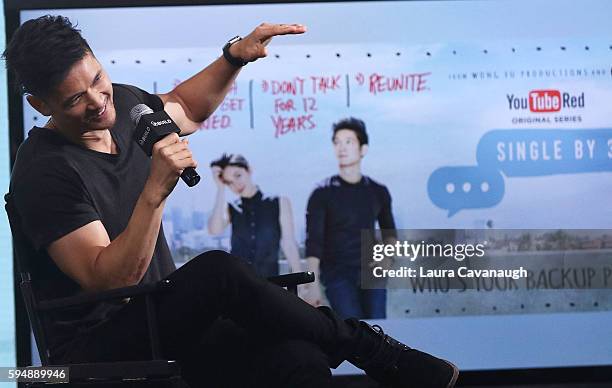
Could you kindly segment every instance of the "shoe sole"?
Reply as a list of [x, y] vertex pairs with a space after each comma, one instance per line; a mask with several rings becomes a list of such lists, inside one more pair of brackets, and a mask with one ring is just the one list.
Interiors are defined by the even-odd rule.
[[451, 379], [446, 387], [447, 388], [453, 388], [455, 385], [459, 375], [459, 369], [452, 363], [448, 361], [446, 361], [453, 370], [453, 374]]

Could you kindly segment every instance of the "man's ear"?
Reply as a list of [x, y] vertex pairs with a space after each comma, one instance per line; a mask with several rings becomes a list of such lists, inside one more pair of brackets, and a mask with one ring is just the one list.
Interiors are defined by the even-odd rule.
[[29, 104], [37, 111], [44, 116], [50, 116], [52, 112], [48, 105], [41, 99], [40, 98], [33, 95], [27, 95], [26, 98]]
[[367, 153], [369, 148], [368, 144], [363, 144], [360, 148], [360, 150], [361, 158], [365, 157], [365, 156]]

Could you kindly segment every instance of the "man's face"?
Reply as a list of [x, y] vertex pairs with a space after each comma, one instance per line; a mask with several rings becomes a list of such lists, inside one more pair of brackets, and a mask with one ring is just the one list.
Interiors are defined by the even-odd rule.
[[75, 133], [107, 129], [111, 128], [115, 124], [116, 113], [113, 101], [113, 94], [112, 85], [108, 75], [94, 56], [88, 53], [83, 59], [73, 65], [66, 77], [45, 101], [53, 120], [58, 128]]
[[333, 140], [334, 151], [340, 167], [345, 167], [358, 164], [363, 156], [365, 156], [367, 146], [361, 146], [355, 132], [349, 129], [341, 129], [335, 132]]
[[245, 190], [252, 185], [251, 176], [250, 172], [245, 169], [241, 167], [235, 166], [228, 166], [223, 169], [222, 178], [223, 182], [229, 187], [231, 191], [237, 195], [241, 196]]

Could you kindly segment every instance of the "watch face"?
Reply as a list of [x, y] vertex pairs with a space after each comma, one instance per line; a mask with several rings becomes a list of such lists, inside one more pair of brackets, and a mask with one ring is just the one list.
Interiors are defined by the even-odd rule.
[[234, 37], [228, 41], [229, 46], [230, 45], [235, 43], [241, 40], [242, 38], [240, 36], [236, 36]]

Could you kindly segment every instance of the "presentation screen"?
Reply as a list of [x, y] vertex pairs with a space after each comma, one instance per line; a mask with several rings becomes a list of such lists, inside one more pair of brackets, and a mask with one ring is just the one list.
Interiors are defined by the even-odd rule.
[[[370, 187], [382, 192], [376, 206], [388, 207], [399, 237], [419, 231], [477, 231], [480, 237], [492, 232], [498, 257], [536, 257], [546, 259], [516, 286], [511, 279], [483, 279], [469, 287], [451, 287], [440, 281], [422, 278], [387, 287], [383, 311], [378, 315], [387, 331], [409, 345], [454, 361], [463, 370], [477, 370], [612, 365], [612, 346], [604, 338], [612, 338], [611, 266], [604, 264], [612, 251], [612, 174], [612, 45], [609, 22], [612, 6], [609, 1], [414, 1], [317, 3], [22, 10], [21, 21], [47, 14], [63, 14], [76, 23], [114, 82], [132, 84], [153, 93], [165, 93], [218, 58], [224, 43], [237, 34], [244, 36], [261, 23], [302, 23], [309, 29], [304, 35], [275, 37], [268, 47], [268, 56], [244, 67], [223, 102], [189, 139], [203, 181], [191, 189], [180, 181], [166, 204], [162, 225], [177, 266], [210, 249], [232, 250], [234, 224], [212, 234], [208, 228], [219, 189], [225, 192], [223, 207], [232, 220], [239, 220], [247, 206], [238, 189], [217, 185], [209, 165], [224, 154], [233, 154], [232, 161], [247, 161], [249, 177], [263, 195], [260, 201], [279, 201], [293, 227], [300, 257], [306, 259], [308, 238], [307, 211], [316, 190], [354, 184], [338, 178], [345, 154], [337, 137], [332, 141], [334, 123], [349, 117], [364, 123], [368, 137], [367, 151], [360, 145], [361, 171]], [[24, 101], [24, 131], [46, 121]], [[289, 271], [284, 250], [277, 243], [279, 272]], [[328, 210], [351, 207], [351, 200], [324, 203]], [[333, 287], [330, 272], [322, 274], [324, 287]], [[356, 369], [344, 364], [336, 373], [357, 373]], [[389, 217], [378, 218], [380, 228], [389, 227]], [[604, 265], [579, 265], [582, 257]], [[369, 211], [368, 206], [355, 206], [355, 215]], [[575, 264], [554, 265], [570, 256]], [[322, 273], [330, 269], [325, 258], [321, 258]]]

